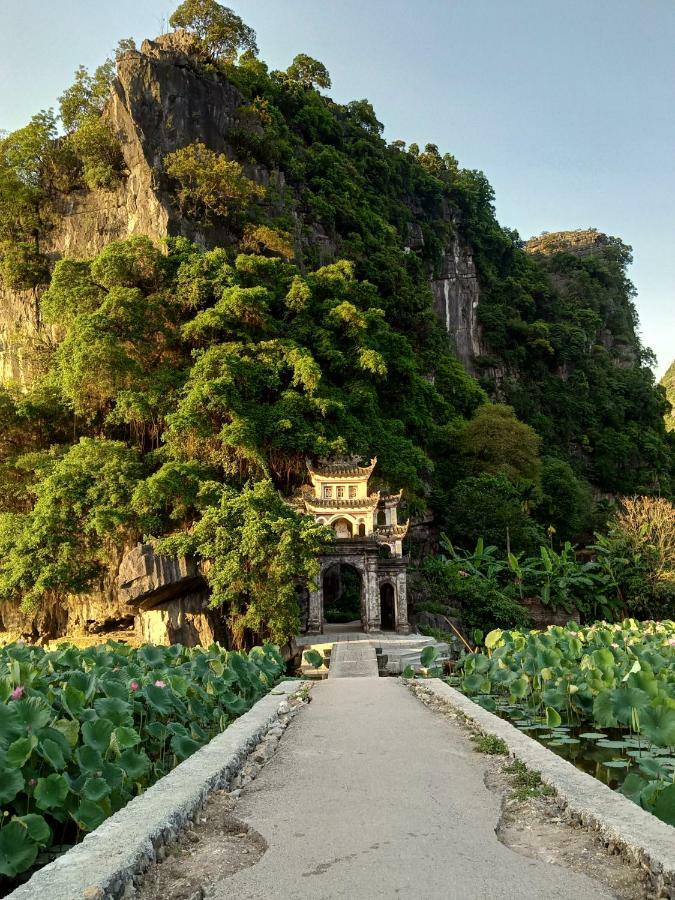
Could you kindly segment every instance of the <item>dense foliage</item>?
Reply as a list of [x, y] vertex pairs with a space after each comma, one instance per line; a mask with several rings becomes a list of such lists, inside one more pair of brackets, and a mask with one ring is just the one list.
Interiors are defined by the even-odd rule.
[[606, 534], [598, 535], [595, 549], [598, 561], [616, 591], [621, 606], [628, 614], [641, 618], [675, 618], [675, 507], [668, 501], [662, 498], [638, 497], [625, 499], [611, 520]]
[[189, 649], [179, 645], [163, 648], [147, 645], [136, 650], [111, 642], [84, 650], [65, 645], [54, 651], [14, 644], [0, 650], [0, 800], [5, 816], [0, 834], [0, 876], [10, 878], [30, 868], [37, 861], [48, 861], [51, 847], [75, 842], [210, 740], [268, 691], [284, 670], [284, 664], [275, 647], [254, 648], [248, 655], [225, 651], [219, 647]]
[[[271, 227], [247, 229], [243, 240], [260, 253], [221, 249], [204, 252], [183, 239], [170, 239], [163, 253], [143, 236], [111, 243], [94, 260], [59, 260], [41, 304], [43, 317], [60, 329], [61, 340], [44, 354], [44, 373], [27, 397], [5, 389], [0, 413], [7, 432], [3, 476], [13, 490], [5, 492], [0, 520], [0, 592], [32, 606], [49, 592], [84, 590], [103, 570], [112, 550], [139, 535], [159, 536], [192, 526], [185, 536], [163, 546], [172, 552], [193, 552], [212, 563], [209, 574], [215, 603], [226, 603], [231, 629], [282, 639], [299, 627], [293, 580], [312, 575], [314, 558], [325, 542], [324, 530], [304, 523], [280, 499], [270, 480], [287, 494], [305, 480], [305, 458], [344, 453], [378, 454], [380, 477], [407, 488], [410, 509], [421, 508], [435, 465], [451, 452], [451, 440], [464, 420], [454, 404], [457, 386], [470, 381], [447, 351], [438, 356], [439, 381], [430, 384], [408, 339], [389, 326], [374, 286], [355, 278], [352, 264], [344, 260], [303, 274], [288, 258], [288, 238]], [[47, 430], [34, 427], [49, 398], [55, 420]]]
[[446, 553], [422, 564], [419, 575], [427, 581], [427, 593], [437, 602], [458, 610], [464, 625], [468, 630], [478, 629], [484, 632], [496, 627], [506, 628], [527, 626], [529, 619], [522, 600], [535, 600], [552, 610], [578, 614], [587, 622], [600, 617], [613, 619], [625, 614], [625, 607], [618, 595], [615, 582], [605, 562], [580, 560], [568, 541], [558, 551], [547, 545], [539, 545], [535, 555], [502, 551], [497, 546], [486, 544], [480, 537], [473, 551], [457, 550], [445, 536], [442, 542]]
[[[524, 731], [536, 731], [551, 747], [578, 746], [584, 739], [608, 754], [599, 756], [602, 768], [632, 770], [623, 785], [623, 793], [675, 826], [675, 656], [675, 623], [671, 621], [639, 623], [631, 618], [616, 626], [600, 622], [585, 629], [576, 626], [552, 627], [544, 632], [494, 631], [485, 638], [485, 651], [465, 655], [461, 687], [489, 709], [506, 709]], [[613, 739], [596, 729], [620, 729], [620, 739]], [[570, 736], [570, 725], [589, 726], [577, 736]]]

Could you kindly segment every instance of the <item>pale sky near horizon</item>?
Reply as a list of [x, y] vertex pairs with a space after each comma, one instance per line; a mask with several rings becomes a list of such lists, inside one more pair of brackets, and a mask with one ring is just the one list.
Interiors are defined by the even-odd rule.
[[[422, 0], [414, 3], [392, 0], [229, 0], [229, 4], [256, 30], [262, 58], [273, 68], [285, 68], [299, 51], [324, 61], [333, 79], [332, 97], [341, 102], [368, 97], [385, 127], [385, 138], [436, 144], [455, 155], [463, 167], [483, 169], [495, 190], [498, 220], [526, 238], [542, 232], [591, 226], [620, 237], [633, 247], [634, 261], [630, 274], [637, 288], [642, 340], [657, 353], [659, 377], [675, 357], [675, 233], [675, 4], [670, 0]], [[162, 32], [178, 0], [0, 0], [0, 129], [14, 130], [40, 109], [54, 105], [79, 63], [95, 68], [123, 36], [138, 40]]]

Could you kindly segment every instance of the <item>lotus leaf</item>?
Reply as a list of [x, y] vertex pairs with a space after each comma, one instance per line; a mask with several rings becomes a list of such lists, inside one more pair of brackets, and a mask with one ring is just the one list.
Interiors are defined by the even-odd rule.
[[69, 791], [68, 783], [62, 774], [52, 774], [45, 778], [39, 778], [35, 787], [34, 796], [38, 808], [45, 810], [62, 805]]
[[30, 867], [36, 859], [39, 847], [37, 843], [31, 838], [27, 827], [17, 819], [13, 819], [0, 830], [0, 874], [10, 877], [14, 876]]

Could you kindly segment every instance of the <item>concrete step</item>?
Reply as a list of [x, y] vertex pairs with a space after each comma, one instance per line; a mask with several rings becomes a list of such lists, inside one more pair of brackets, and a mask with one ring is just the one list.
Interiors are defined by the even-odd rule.
[[343, 642], [334, 644], [331, 655], [328, 677], [333, 678], [364, 677], [378, 677], [378, 668], [375, 647], [365, 642]]

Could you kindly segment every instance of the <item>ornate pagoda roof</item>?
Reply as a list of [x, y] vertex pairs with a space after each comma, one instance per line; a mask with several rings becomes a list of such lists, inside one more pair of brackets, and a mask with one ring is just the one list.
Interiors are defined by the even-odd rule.
[[311, 477], [323, 480], [340, 479], [351, 480], [355, 479], [362, 480], [369, 479], [377, 463], [377, 457], [371, 459], [369, 466], [360, 466], [357, 459], [320, 460], [315, 466], [308, 458], [306, 464]]
[[402, 489], [397, 492], [389, 492], [381, 491], [380, 505], [384, 507], [387, 506], [397, 506], [402, 497], [403, 491]]
[[374, 510], [379, 501], [379, 493], [372, 493], [368, 497], [358, 498], [326, 498], [307, 495], [303, 495], [295, 500], [296, 504], [304, 506], [309, 509], [324, 510]]

